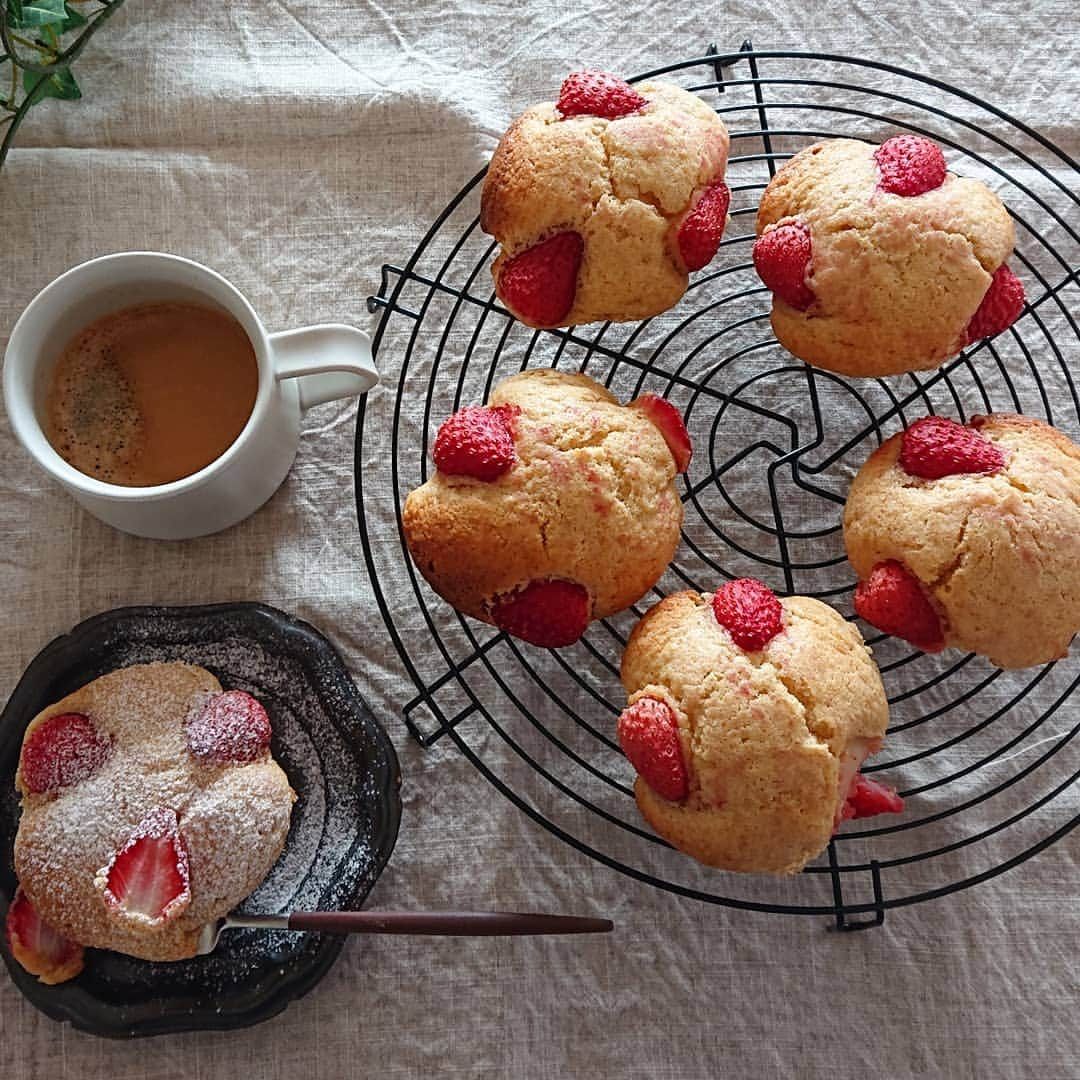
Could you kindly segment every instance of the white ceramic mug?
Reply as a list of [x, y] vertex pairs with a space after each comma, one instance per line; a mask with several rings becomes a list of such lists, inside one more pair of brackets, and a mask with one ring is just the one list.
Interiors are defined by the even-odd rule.
[[[315, 404], [366, 392], [378, 382], [367, 334], [344, 324], [328, 324], [269, 334], [245, 297], [219, 274], [193, 261], [164, 253], [128, 252], [104, 256], [76, 266], [53, 281], [32, 300], [15, 325], [6, 350], [3, 377], [4, 401], [14, 432], [40, 465], [63, 485], [87, 511], [120, 530], [145, 537], [176, 540], [210, 534], [239, 522], [264, 504], [283, 482], [298, 449], [301, 413]], [[258, 389], [253, 410], [239, 437], [219, 458], [198, 472], [167, 484], [139, 488], [105, 483], [74, 469], [48, 442], [41, 422], [51, 370], [68, 341], [81, 329], [103, 315], [134, 304], [155, 300], [193, 301], [222, 309], [237, 319], [252, 343], [258, 366]]]

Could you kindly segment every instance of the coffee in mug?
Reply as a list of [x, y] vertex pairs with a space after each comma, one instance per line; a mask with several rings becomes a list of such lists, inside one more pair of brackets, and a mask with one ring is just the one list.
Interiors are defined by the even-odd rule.
[[129, 486], [150, 486], [169, 483], [198, 472], [221, 456], [241, 433], [254, 407], [258, 386], [258, 367], [252, 343], [238, 321], [226, 311], [193, 302], [170, 301], [139, 304], [106, 314], [85, 327], [68, 342], [52, 370], [46, 400], [45, 433], [50, 443], [69, 464], [87, 475], [107, 483]]

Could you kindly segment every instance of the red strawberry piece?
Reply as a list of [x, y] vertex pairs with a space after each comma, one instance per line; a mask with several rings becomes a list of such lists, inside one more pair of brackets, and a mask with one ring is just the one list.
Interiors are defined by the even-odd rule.
[[859, 583], [854, 593], [854, 608], [862, 619], [886, 633], [902, 638], [925, 652], [937, 652], [945, 647], [944, 635], [936, 612], [924, 593], [920, 582], [899, 562], [891, 560], [877, 564], [867, 579]]
[[537, 646], [555, 648], [570, 645], [579, 639], [587, 627], [591, 613], [591, 601], [585, 588], [578, 583], [562, 580], [541, 580], [531, 582], [517, 591], [497, 597], [492, 601], [489, 611], [492, 622], [503, 631]]
[[672, 709], [664, 702], [654, 698], [643, 697], [623, 711], [619, 718], [617, 732], [621, 748], [635, 770], [659, 796], [673, 802], [685, 800], [689, 790], [689, 779], [680, 741], [677, 719]]
[[755, 579], [744, 578], [731, 581], [713, 594], [712, 606], [715, 617], [719, 623], [727, 629], [736, 645], [748, 652], [759, 651], [783, 629], [783, 609], [775, 595], [765, 584]]
[[1023, 284], [1007, 265], [1002, 265], [994, 273], [991, 283], [978, 308], [969, 322], [966, 332], [966, 343], [970, 344], [983, 338], [995, 336], [1013, 324], [1022, 312], [1025, 302], [1025, 292]]
[[437, 469], [446, 475], [462, 475], [490, 483], [513, 467], [517, 459], [514, 441], [513, 420], [520, 412], [520, 407], [507, 405], [495, 407], [467, 407], [452, 415], [441, 426], [434, 441], [433, 456]]
[[261, 756], [269, 745], [271, 737], [271, 725], [264, 708], [256, 699], [243, 691], [231, 690], [210, 697], [199, 712], [187, 722], [186, 733], [188, 747], [197, 758], [206, 762], [250, 762]]
[[69, 980], [81, 972], [84, 962], [84, 948], [61, 935], [54, 927], [43, 919], [20, 886], [8, 908], [6, 919], [6, 940], [10, 953], [27, 972], [37, 976], [42, 983], [53, 985]]
[[775, 226], [758, 237], [753, 246], [752, 255], [755, 268], [763, 283], [783, 302], [798, 310], [807, 310], [816, 298], [806, 282], [811, 258], [811, 237], [809, 227], [803, 221], [790, 221]]
[[904, 801], [893, 788], [857, 773], [853, 781], [840, 816], [840, 820], [868, 817], [883, 813], [902, 813], [904, 808]]
[[87, 779], [102, 766], [109, 754], [110, 740], [99, 734], [89, 717], [76, 713], [66, 713], [47, 718], [33, 729], [23, 745], [19, 769], [22, 785], [25, 791], [33, 794], [60, 789]]
[[140, 824], [106, 867], [97, 874], [97, 882], [110, 909], [153, 925], [159, 925], [179, 915], [191, 902], [188, 856], [175, 811], [167, 807], [156, 807]]
[[562, 84], [556, 107], [563, 117], [587, 115], [610, 119], [614, 119], [635, 112], [649, 103], [625, 81], [605, 72], [597, 71], [581, 71], [570, 74]]
[[684, 473], [690, 464], [693, 451], [690, 438], [680, 413], [670, 402], [653, 393], [646, 393], [637, 398], [634, 403], [658, 429], [664, 438], [675, 461], [677, 473]]
[[561, 232], [527, 249], [506, 262], [499, 275], [499, 295], [515, 315], [530, 325], [541, 327], [555, 327], [562, 322], [572, 308], [577, 288], [577, 277], [583, 255], [584, 241], [578, 232]]
[[688, 271], [696, 271], [707, 265], [717, 253], [726, 222], [730, 203], [730, 190], [724, 181], [720, 180], [710, 185], [687, 214], [679, 228], [677, 236], [680, 254]]
[[902, 196], [917, 196], [938, 188], [944, 183], [947, 170], [944, 156], [939, 146], [929, 139], [913, 134], [906, 134], [887, 139], [874, 151], [874, 158], [879, 170], [880, 177], [878, 185], [879, 190]]
[[928, 416], [913, 423], [903, 434], [899, 462], [902, 469], [911, 475], [927, 479], [936, 479], [950, 475], [994, 472], [1004, 467], [1005, 459], [1001, 450], [982, 434], [949, 418]]

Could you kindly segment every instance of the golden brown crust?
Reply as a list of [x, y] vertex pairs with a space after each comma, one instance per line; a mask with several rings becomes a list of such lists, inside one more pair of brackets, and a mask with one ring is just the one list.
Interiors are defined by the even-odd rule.
[[782, 601], [784, 629], [756, 654], [743, 652], [713, 617], [710, 595], [687, 591], [667, 597], [647, 613], [634, 629], [623, 658], [621, 674], [631, 704], [645, 695], [666, 701], [675, 713], [690, 778], [689, 796], [680, 804], [662, 799], [639, 778], [634, 789], [638, 805], [653, 829], [679, 849], [706, 864], [734, 871], [795, 873], [824, 848], [833, 831], [838, 806], [841, 762], [845, 755], [862, 756], [880, 745], [889, 717], [879, 673], [857, 630], [830, 608], [813, 599], [793, 596]]
[[682, 506], [675, 487], [675, 465], [663, 437], [638, 407], [621, 405], [609, 392], [589, 377], [536, 368], [501, 382], [492, 392], [489, 404], [514, 404], [522, 410], [515, 422], [516, 465], [493, 483], [437, 473], [407, 497], [402, 521], [410, 554], [431, 586], [459, 611], [489, 622], [489, 604], [495, 596], [512, 592], [531, 581], [554, 578], [580, 582], [591, 595], [594, 618], [603, 618], [634, 603], [656, 583], [673, 557], [680, 537]]
[[[71, 711], [87, 715], [112, 745], [107, 761], [94, 775], [56, 793], [25, 794], [15, 848], [15, 867], [21, 886], [42, 917], [69, 939], [90, 947], [110, 949], [150, 960], [173, 960], [194, 956], [200, 927], [230, 911], [260, 883], [283, 850], [294, 796], [286, 776], [268, 752], [249, 764], [200, 765], [188, 751], [184, 728], [189, 712], [222, 688], [212, 674], [197, 666], [176, 662], [132, 666], [104, 675], [39, 713], [27, 727], [27, 736], [46, 718]], [[158, 928], [137, 928], [112, 917], [94, 880], [150, 812], [161, 805], [176, 810], [189, 859], [191, 902], [175, 919]]]
[[865, 579], [879, 562], [895, 560], [904, 564], [922, 583], [942, 618], [948, 645], [982, 654], [1002, 669], [1028, 667], [1063, 657], [1080, 625], [1080, 448], [1061, 432], [1039, 420], [1010, 414], [993, 414], [973, 422], [980, 432], [1003, 450], [1007, 465], [995, 475], [969, 474], [926, 480], [909, 475], [898, 465], [902, 435], [893, 436], [872, 454], [854, 479], [844, 511], [844, 537], [849, 559], [860, 579]]
[[791, 353], [817, 366], [851, 376], [879, 376], [936, 367], [963, 346], [967, 326], [989, 286], [992, 274], [1012, 253], [1014, 235], [1012, 220], [998, 197], [982, 183], [948, 174], [941, 187], [912, 198], [879, 191], [873, 145], [854, 140], [836, 138], [804, 149], [782, 167], [764, 192], [757, 216], [757, 234], [789, 219], [799, 219], [811, 227], [812, 257], [808, 281], [816, 300], [804, 313], [773, 297], [772, 325], [778, 339]]
[[730, 138], [721, 120], [701, 99], [671, 84], [651, 81], [636, 88], [650, 103], [639, 112], [613, 120], [584, 116], [562, 118], [550, 101], [529, 109], [509, 127], [492, 157], [481, 195], [481, 227], [502, 245], [492, 269], [497, 291], [504, 262], [558, 232], [577, 231], [585, 242], [574, 305], [560, 325], [574, 325], [605, 319], [622, 321], [653, 316], [677, 303], [689, 281], [674, 236], [700, 192], [724, 175]]

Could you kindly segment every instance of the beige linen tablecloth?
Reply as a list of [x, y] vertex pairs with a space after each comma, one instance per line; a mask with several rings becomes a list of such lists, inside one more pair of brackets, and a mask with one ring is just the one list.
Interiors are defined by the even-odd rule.
[[[363, 561], [353, 502], [352, 452], [356, 403], [312, 410], [294, 470], [267, 508], [226, 534], [178, 545], [120, 536], [81, 511], [32, 464], [0, 420], [0, 561], [6, 616], [0, 644], [0, 694], [6, 697], [37, 650], [84, 617], [122, 604], [263, 600], [308, 619], [331, 636], [402, 757], [404, 812], [398, 848], [368, 903], [403, 908], [486, 907], [611, 913], [619, 934], [575, 942], [353, 939], [323, 983], [274, 1021], [252, 1030], [170, 1036], [132, 1044], [101, 1041], [46, 1019], [0, 978], [0, 1044], [11, 1076], [136, 1078], [413, 1076], [812, 1077], [1079, 1077], [1080, 844], [1075, 833], [1012, 872], [949, 898], [890, 912], [883, 927], [854, 936], [829, 932], [826, 919], [762, 915], [702, 904], [654, 890], [578, 854], [501, 798], [446, 739], [424, 752], [407, 736], [400, 710], [416, 692], [382, 629]], [[666, 5], [514, 3], [323, 4], [298, 0], [196, 4], [130, 1], [77, 65], [84, 101], [46, 104], [31, 115], [1, 176], [3, 247], [0, 330], [4, 338], [31, 295], [73, 263], [114, 250], [165, 249], [206, 262], [236, 282], [273, 330], [325, 320], [373, 326], [363, 301], [378, 288], [380, 263], [405, 260], [433, 217], [487, 159], [511, 114], [549, 95], [567, 71], [586, 64], [632, 74], [699, 53], [713, 40], [726, 52], [750, 36], [758, 48], [812, 49], [894, 62], [960, 85], [1011, 112], [1077, 156], [1080, 47], [1071, 0], [910, 3]], [[377, 358], [388, 383], [370, 397], [368, 423], [388, 437], [402, 335]], [[373, 542], [385, 554], [397, 544], [391, 492], [377, 486], [366, 495]], [[1076, 788], [1055, 799], [1042, 832], [1077, 812]], [[512, 780], [522, 768], [495, 741], [484, 750]], [[386, 594], [410, 600], [402, 568], [381, 581]], [[1074, 704], [1060, 710], [1054, 732], [1076, 723]]]

